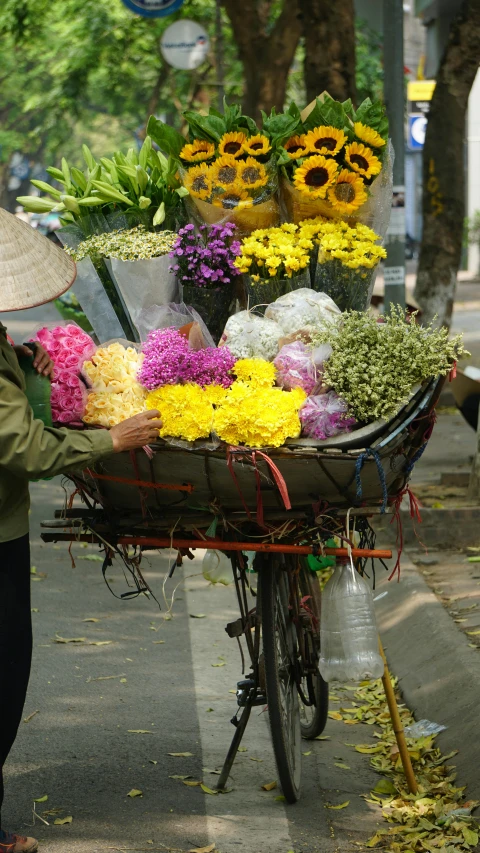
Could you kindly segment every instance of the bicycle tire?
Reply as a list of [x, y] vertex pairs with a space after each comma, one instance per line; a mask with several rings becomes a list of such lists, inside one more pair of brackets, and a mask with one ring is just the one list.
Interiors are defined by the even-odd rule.
[[296, 631], [288, 607], [289, 598], [286, 574], [281, 568], [280, 559], [276, 556], [264, 557], [259, 575], [260, 580], [259, 589], [261, 601], [262, 629], [266, 689], [271, 735], [280, 784], [287, 803], [293, 804], [299, 799], [301, 775], [301, 732], [299, 699], [294, 671], [294, 658], [297, 642]]
[[[313, 693], [313, 697], [315, 702], [310, 720], [306, 723], [302, 718], [302, 707], [301, 711], [301, 732], [304, 739], [315, 739], [324, 731], [328, 717], [328, 685], [322, 677], [318, 669], [318, 663], [320, 652], [320, 624], [321, 602], [321, 592], [317, 577], [308, 567], [305, 560], [301, 559], [299, 583], [302, 598], [309, 596], [308, 605], [313, 613], [313, 626], [314, 634], [313, 641], [315, 648], [315, 672], [308, 675], [309, 685], [309, 693]], [[308, 719], [307, 708], [302, 702], [305, 719]]]

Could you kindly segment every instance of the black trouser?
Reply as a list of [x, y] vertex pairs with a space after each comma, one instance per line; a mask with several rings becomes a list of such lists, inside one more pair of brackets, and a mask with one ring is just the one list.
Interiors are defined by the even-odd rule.
[[31, 606], [30, 601], [30, 561], [29, 538], [27, 534], [21, 538], [0, 544], [0, 748], [0, 811], [3, 800], [3, 766], [15, 739], [22, 714], [30, 673], [32, 646]]

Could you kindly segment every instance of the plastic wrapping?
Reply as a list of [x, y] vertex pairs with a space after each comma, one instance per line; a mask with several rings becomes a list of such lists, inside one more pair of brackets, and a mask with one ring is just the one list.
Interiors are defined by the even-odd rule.
[[[97, 338], [100, 343], [116, 337], [122, 337], [131, 330], [129, 319], [125, 317], [125, 312], [118, 299], [115, 287], [109, 276], [104, 263], [97, 269], [90, 258], [86, 257], [77, 263], [77, 271], [74, 290], [76, 296]], [[84, 237], [80, 229], [67, 227], [56, 232], [63, 244], [75, 250]]]
[[248, 302], [250, 307], [265, 313], [268, 305], [282, 296], [297, 290], [310, 288], [310, 274], [309, 267], [297, 275], [283, 279], [278, 279], [274, 278], [268, 279], [253, 280], [249, 275], [244, 275], [244, 279]]
[[[194, 177], [198, 170], [195, 166], [190, 169], [180, 168], [181, 178], [190, 194], [185, 200], [189, 220], [200, 224], [222, 224], [226, 222], [234, 222], [239, 235], [244, 236], [259, 228], [267, 228], [279, 224], [281, 216], [278, 198], [278, 176], [275, 162], [273, 158], [266, 164], [237, 160], [226, 166], [235, 169], [238, 174], [232, 176], [232, 187], [230, 191], [227, 184], [221, 186], [217, 176], [212, 173], [217, 169], [216, 161], [210, 166], [201, 165], [205, 170], [206, 178], [203, 182], [200, 175], [201, 186], [209, 189], [200, 189], [201, 198], [194, 193]], [[267, 182], [263, 186], [252, 188], [247, 181], [242, 178], [242, 172], [247, 169], [247, 178], [249, 166], [267, 174]]]
[[[153, 305], [139, 313], [137, 324], [141, 342], [146, 340], [150, 332], [159, 329], [171, 327], [178, 329], [185, 327], [193, 323], [197, 324], [200, 330], [203, 344], [209, 347], [215, 347], [213, 339], [207, 327], [197, 311], [192, 307], [187, 305], [183, 303], [169, 303], [165, 305]], [[195, 349], [200, 348], [199, 344], [200, 342], [197, 337], [197, 344], [191, 347]]]
[[333, 390], [324, 394], [309, 397], [300, 411], [300, 418], [302, 425], [302, 434], [306, 437], [322, 440], [349, 431], [356, 422], [354, 417], [347, 417], [348, 405]]
[[273, 363], [277, 370], [277, 384], [287, 391], [300, 386], [308, 394], [312, 394], [321, 379], [322, 370], [324, 361], [329, 357], [332, 351], [330, 345], [325, 344], [315, 348], [308, 347], [301, 341], [296, 341], [281, 348]]
[[85, 423], [111, 427], [130, 417], [140, 413], [146, 409], [145, 404], [147, 393], [138, 382], [136, 377], [143, 358], [136, 345], [121, 339], [108, 342], [97, 348], [91, 358], [84, 362], [82, 372], [90, 387], [86, 402], [85, 413], [83, 418]]
[[340, 314], [339, 308], [327, 294], [315, 292], [312, 288], [301, 288], [278, 298], [278, 299], [266, 308], [265, 316], [279, 324], [284, 334], [291, 334], [312, 326], [318, 328], [322, 328]]
[[366, 202], [351, 216], [337, 212], [327, 199], [309, 199], [302, 193], [283, 175], [280, 185], [282, 207], [285, 219], [297, 224], [303, 220], [323, 216], [327, 218], [340, 218], [352, 225], [360, 222], [370, 227], [383, 239], [386, 234], [390, 218], [392, 197], [394, 152], [391, 140], [389, 140], [381, 172], [373, 181], [368, 189], [369, 196]]
[[221, 551], [208, 549], [205, 554], [202, 563], [202, 573], [204, 578], [213, 584], [219, 583], [223, 585], [228, 585], [233, 583], [234, 579], [232, 565], [230, 559]]
[[95, 344], [91, 337], [75, 323], [69, 322], [62, 324], [48, 324], [39, 329], [32, 339], [39, 342], [48, 353], [55, 365], [54, 378], [51, 385], [50, 403], [52, 420], [57, 423], [66, 424], [81, 423], [85, 408], [86, 396], [85, 386], [78, 374], [85, 359], [90, 357], [95, 349]]
[[140, 333], [138, 327], [139, 322], [152, 307], [160, 306], [175, 302], [179, 302], [181, 297], [180, 287], [174, 274], [170, 272], [171, 260], [168, 254], [160, 257], [130, 261], [124, 261], [117, 258], [106, 259], [105, 264], [120, 295], [140, 340]]
[[278, 353], [279, 345], [279, 340], [283, 333], [282, 327], [274, 321], [265, 317], [259, 316], [249, 311], [242, 311], [231, 316], [227, 322], [219, 346], [226, 345], [237, 359], [250, 358], [262, 358], [268, 361], [272, 361]]
[[378, 265], [371, 269], [360, 267], [356, 269], [351, 269], [342, 264], [340, 260], [336, 259], [322, 261], [319, 259], [316, 268], [314, 286], [315, 290], [328, 295], [342, 312], [348, 310], [366, 311], [370, 305], [373, 293], [376, 276], [378, 269]]

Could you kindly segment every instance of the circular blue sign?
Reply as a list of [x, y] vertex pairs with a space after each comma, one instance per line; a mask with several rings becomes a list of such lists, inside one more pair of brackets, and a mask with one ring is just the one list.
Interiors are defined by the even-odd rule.
[[183, 0], [122, 0], [125, 6], [133, 12], [141, 16], [151, 18], [166, 16], [178, 10], [183, 5]]

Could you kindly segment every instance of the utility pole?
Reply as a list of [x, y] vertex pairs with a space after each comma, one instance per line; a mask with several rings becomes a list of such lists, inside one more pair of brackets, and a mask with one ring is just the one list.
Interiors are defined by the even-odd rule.
[[218, 106], [219, 112], [223, 112], [223, 106], [225, 93], [224, 82], [224, 44], [222, 24], [221, 13], [221, 0], [216, 0], [215, 17], [215, 57], [218, 92]]
[[385, 261], [385, 293], [384, 298], [385, 314], [389, 311], [392, 305], [398, 304], [405, 308], [405, 191], [404, 158], [405, 143], [404, 130], [405, 101], [404, 88], [403, 0], [383, 0], [383, 17], [384, 97], [390, 125], [390, 132], [395, 154], [393, 170], [393, 193], [391, 219], [385, 242], [387, 257]]

